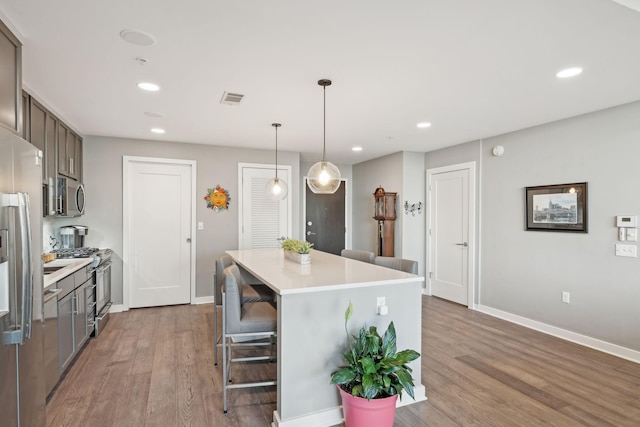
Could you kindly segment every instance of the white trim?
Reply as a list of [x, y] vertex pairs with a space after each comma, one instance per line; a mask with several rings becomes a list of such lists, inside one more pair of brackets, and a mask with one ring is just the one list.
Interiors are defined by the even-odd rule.
[[156, 163], [176, 165], [189, 165], [191, 168], [191, 217], [190, 282], [190, 302], [195, 301], [196, 289], [196, 196], [197, 170], [197, 162], [192, 160], [147, 157], [129, 156], [123, 156], [123, 207], [122, 211], [123, 219], [123, 254], [122, 258], [123, 262], [123, 306], [125, 310], [129, 310], [130, 302], [129, 271], [129, 247], [128, 238], [130, 231], [129, 204], [129, 183], [130, 185], [129, 167], [130, 163]]
[[538, 331], [550, 335], [578, 344], [634, 362], [640, 363], [640, 351], [634, 350], [604, 341], [547, 324], [483, 305], [477, 305], [477, 311]]
[[[343, 415], [342, 406], [338, 406], [318, 412], [290, 419], [284, 421], [281, 419], [278, 411], [274, 411], [271, 427], [328, 427], [337, 425], [343, 423]], [[396, 403], [396, 408], [428, 400], [425, 394], [425, 385], [419, 384], [414, 387], [414, 392], [415, 400], [405, 393], [402, 398], [398, 399]]]
[[342, 407], [338, 406], [330, 409], [295, 418], [289, 419], [285, 421], [281, 419], [278, 410], [274, 411], [271, 427], [326, 427], [338, 425], [343, 422], [343, 416]]
[[213, 304], [214, 302], [214, 297], [213, 295], [211, 296], [197, 297], [193, 300], [192, 301], [192, 305], [209, 304]]
[[[351, 249], [350, 245], [347, 243], [352, 240], [350, 235], [351, 231], [348, 225], [349, 214], [348, 203], [349, 198], [348, 189], [348, 180], [345, 178], [341, 178], [341, 185], [345, 185], [345, 195], [344, 200], [345, 204], [345, 232], [344, 239], [345, 237], [344, 246], [345, 249]], [[306, 240], [306, 236], [305, 232], [306, 228], [306, 195], [307, 181], [308, 177], [305, 175], [302, 180], [303, 189], [302, 194], [302, 212], [301, 235], [303, 240]]]
[[114, 304], [110, 307], [109, 312], [110, 313], [117, 313], [127, 311], [130, 309], [124, 305], [118, 304], [119, 305]]
[[619, 4], [627, 7], [633, 10], [640, 12], [640, 0], [612, 0], [615, 2]]
[[[243, 235], [243, 172], [243, 168], [266, 169], [270, 169], [275, 170], [276, 166], [275, 164], [244, 163], [240, 162], [238, 164], [238, 235], [238, 248], [243, 249]], [[290, 165], [278, 164], [278, 170], [286, 170], [288, 174], [288, 183], [287, 207], [288, 213], [287, 238], [292, 238], [292, 225], [293, 221], [292, 202], [293, 193], [291, 181], [292, 177], [292, 168]]]
[[468, 170], [469, 179], [468, 184], [468, 201], [469, 205], [468, 232], [468, 262], [467, 281], [468, 285], [467, 296], [467, 307], [475, 307], [475, 294], [476, 292], [475, 269], [476, 238], [475, 234], [476, 222], [476, 161], [462, 163], [434, 168], [430, 168], [426, 170], [426, 185], [425, 189], [426, 193], [425, 200], [427, 201], [426, 218], [426, 231], [425, 275], [426, 285], [425, 290], [427, 295], [432, 295], [431, 282], [429, 275], [429, 271], [431, 267], [429, 260], [431, 252], [431, 245], [432, 241], [430, 233], [431, 227], [432, 208], [431, 193], [430, 187], [433, 175], [461, 170]]

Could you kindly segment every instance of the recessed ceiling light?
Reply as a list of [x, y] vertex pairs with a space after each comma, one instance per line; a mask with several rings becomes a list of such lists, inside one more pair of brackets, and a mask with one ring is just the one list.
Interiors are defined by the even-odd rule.
[[361, 152], [363, 149], [363, 147], [359, 146], [354, 146], [353, 148], [352, 146], [352, 151], [357, 152]]
[[431, 127], [431, 123], [427, 122], [420, 122], [422, 123], [418, 123], [417, 126], [419, 128], [427, 128]]
[[152, 35], [142, 31], [130, 29], [125, 29], [120, 32], [120, 37], [124, 40], [132, 44], [142, 46], [152, 46], [157, 43], [157, 39]]
[[158, 134], [164, 134], [165, 132], [165, 130], [161, 128], [153, 128], [152, 127], [151, 132]]
[[160, 89], [160, 87], [156, 84], [148, 82], [142, 82], [137, 84], [138, 88], [148, 91], [159, 91]]
[[149, 117], [156, 118], [162, 118], [163, 116], [162, 114], [153, 112], [144, 112], [144, 116], [145, 115]]
[[576, 76], [582, 73], [582, 68], [578, 67], [571, 67], [573, 68], [568, 68], [560, 71], [555, 75], [559, 78], [568, 78]]

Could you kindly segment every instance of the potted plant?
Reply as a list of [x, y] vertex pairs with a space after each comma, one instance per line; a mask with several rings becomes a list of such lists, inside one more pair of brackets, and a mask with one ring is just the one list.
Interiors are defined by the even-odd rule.
[[382, 337], [374, 326], [361, 328], [357, 336], [350, 337], [347, 328], [347, 323], [353, 313], [351, 301], [345, 312], [345, 328], [349, 345], [343, 356], [347, 363], [331, 374], [331, 383], [337, 385], [342, 399], [346, 427], [389, 427], [393, 426], [397, 398], [405, 391], [414, 399], [414, 384], [411, 374], [412, 370], [407, 364], [421, 356], [418, 352], [411, 350], [396, 351], [396, 333], [393, 320]]
[[309, 264], [311, 261], [311, 257], [310, 253], [312, 249], [313, 244], [309, 242], [300, 240], [290, 239], [286, 239], [281, 243], [281, 247], [284, 249], [284, 253], [285, 257], [293, 261], [297, 262], [301, 264]]

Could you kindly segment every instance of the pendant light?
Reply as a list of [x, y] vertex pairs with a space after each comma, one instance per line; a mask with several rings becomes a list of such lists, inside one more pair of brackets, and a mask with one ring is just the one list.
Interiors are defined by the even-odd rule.
[[336, 192], [340, 186], [341, 182], [341, 177], [339, 169], [333, 164], [325, 160], [326, 150], [326, 87], [332, 84], [331, 80], [325, 79], [320, 79], [317, 84], [323, 87], [323, 103], [324, 107], [323, 136], [323, 152], [322, 161], [314, 164], [309, 170], [307, 174], [307, 183], [310, 190], [317, 194], [332, 194]]
[[266, 186], [267, 195], [273, 200], [282, 200], [286, 198], [288, 193], [288, 187], [286, 182], [278, 177], [278, 154], [277, 133], [278, 129], [282, 125], [279, 123], [273, 123], [272, 125], [276, 131], [276, 136], [275, 165], [276, 163], [275, 172], [275, 178], [269, 181]]

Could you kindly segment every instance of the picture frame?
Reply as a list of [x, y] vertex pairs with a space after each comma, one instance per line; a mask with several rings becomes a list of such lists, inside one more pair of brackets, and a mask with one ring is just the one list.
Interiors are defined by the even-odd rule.
[[588, 233], [587, 182], [576, 183], [525, 187], [526, 223], [526, 231], [552, 231]]

